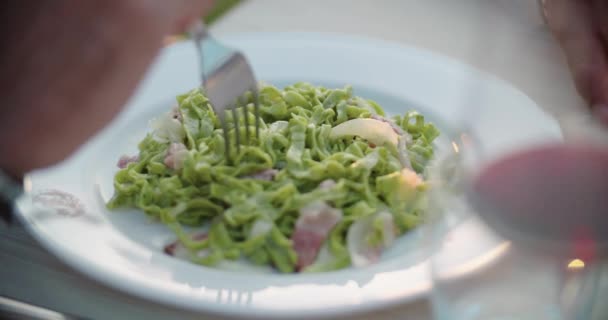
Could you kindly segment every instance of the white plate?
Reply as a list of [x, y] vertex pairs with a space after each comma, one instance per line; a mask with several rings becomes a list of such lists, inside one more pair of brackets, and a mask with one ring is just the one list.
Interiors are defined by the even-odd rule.
[[[424, 297], [432, 287], [428, 272], [428, 253], [422, 248], [420, 232], [413, 232], [401, 238], [395, 246], [384, 255], [381, 262], [371, 267], [321, 274], [291, 275], [240, 273], [210, 269], [174, 259], [162, 253], [162, 248], [173, 235], [161, 225], [150, 222], [140, 212], [108, 212], [102, 203], [111, 196], [116, 161], [121, 154], [135, 154], [137, 141], [142, 137], [151, 118], [168, 109], [174, 96], [195, 87], [197, 82], [194, 51], [189, 43], [170, 46], [163, 52], [128, 107], [109, 127], [80, 149], [78, 153], [58, 166], [29, 175], [33, 195], [42, 193], [33, 204], [24, 197], [18, 205], [23, 219], [31, 232], [41, 243], [67, 263], [87, 275], [111, 286], [141, 297], [187, 309], [240, 316], [274, 318], [330, 316], [371, 310]], [[556, 122], [546, 115], [526, 96], [506, 83], [450, 59], [419, 49], [373, 40], [346, 36], [291, 33], [247, 34], [224, 38], [226, 42], [243, 50], [250, 59], [259, 79], [280, 86], [299, 81], [331, 86], [353, 85], [356, 94], [377, 100], [389, 113], [401, 113], [413, 107], [437, 123], [444, 132], [468, 115], [467, 108], [472, 101], [483, 107], [476, 116], [476, 129], [488, 144], [496, 145], [498, 151], [536, 137], [560, 137], [560, 131]], [[450, 241], [464, 241], [476, 253], [493, 248], [475, 240], [475, 226], [466, 226], [455, 232]], [[466, 264], [476, 257], [463, 254], [454, 256], [454, 264]], [[72, 195], [67, 197], [47, 190], [57, 190]]]

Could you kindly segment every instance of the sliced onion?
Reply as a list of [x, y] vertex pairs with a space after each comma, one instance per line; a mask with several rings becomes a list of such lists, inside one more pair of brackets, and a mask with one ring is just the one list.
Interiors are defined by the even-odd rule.
[[250, 231], [249, 236], [250, 238], [254, 238], [261, 235], [266, 234], [272, 229], [273, 225], [270, 221], [265, 220], [261, 219], [259, 219], [254, 222]]
[[380, 146], [388, 143], [397, 146], [399, 136], [388, 123], [379, 120], [368, 118], [360, 118], [347, 121], [332, 128], [330, 135], [330, 138], [335, 139], [347, 136], [358, 136], [366, 140], [375, 145]]
[[378, 218], [382, 219], [383, 223], [383, 229], [384, 239], [383, 244], [385, 249], [391, 246], [395, 240], [397, 235], [396, 228], [393, 217], [390, 213], [385, 211], [378, 214]]
[[139, 157], [138, 155], [134, 156], [130, 156], [124, 155], [123, 156], [122, 155], [117, 163], [117, 167], [121, 169], [123, 169], [127, 167], [129, 163], [134, 163], [139, 161]]
[[[165, 246], [163, 251], [167, 254], [171, 256], [175, 257], [179, 259], [190, 261], [190, 254], [188, 250], [179, 240], [175, 240]], [[208, 235], [205, 233], [199, 233], [191, 235], [192, 240], [199, 241], [206, 239]], [[197, 252], [197, 256], [202, 258], [209, 254], [209, 250], [201, 250]]]
[[405, 133], [404, 130], [390, 119], [377, 115], [372, 115], [371, 118], [377, 120], [384, 122], [390, 125], [393, 130], [399, 135], [403, 135]]
[[399, 160], [403, 168], [412, 169], [411, 161], [409, 155], [408, 151], [406, 147], [406, 139], [404, 136], [400, 136], [399, 139], [398, 146], [397, 144], [397, 149]]
[[185, 136], [185, 132], [181, 123], [180, 118], [174, 118], [174, 112], [170, 112], [165, 114], [158, 118], [151, 121], [151, 126], [153, 130], [153, 135], [156, 140], [162, 142], [181, 142]]
[[271, 123], [269, 126], [269, 130], [273, 132], [282, 133], [282, 134], [287, 133], [287, 131], [289, 123], [286, 121], [278, 121]]
[[324, 236], [329, 232], [342, 217], [342, 211], [334, 208], [323, 202], [319, 201], [310, 204], [300, 209], [300, 215], [296, 223], [296, 228], [306, 230], [320, 234]]
[[323, 181], [319, 184], [319, 188], [323, 190], [328, 190], [333, 188], [336, 184], [335, 180], [331, 179], [328, 179]]
[[378, 151], [376, 150], [375, 150], [362, 158], [353, 163], [352, 166], [354, 168], [364, 168], [368, 170], [374, 168], [380, 159], [380, 155]]
[[[347, 233], [347, 246], [351, 259], [352, 265], [356, 267], [364, 267], [377, 262], [380, 258], [383, 250], [392, 244], [396, 236], [394, 223], [392, 215], [387, 212], [381, 212], [376, 214], [360, 219], [351, 225]], [[384, 237], [384, 244], [377, 246], [373, 246], [369, 244], [367, 240], [369, 235], [373, 234], [374, 228], [373, 224], [376, 218], [383, 219]]]
[[272, 181], [279, 171], [275, 169], [266, 169], [264, 170], [247, 176], [245, 177], [249, 178], [266, 181]]
[[[175, 241], [165, 246], [164, 251], [165, 253], [178, 259], [190, 261], [190, 254], [187, 248], [182, 244], [178, 241]], [[202, 250], [198, 252], [197, 251], [197, 256], [202, 257], [204, 257], [208, 254], [208, 250]]]

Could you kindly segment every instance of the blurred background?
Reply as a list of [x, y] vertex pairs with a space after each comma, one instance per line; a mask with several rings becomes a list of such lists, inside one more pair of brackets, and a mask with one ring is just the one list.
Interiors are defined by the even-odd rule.
[[244, 0], [216, 0], [213, 9], [205, 16], [203, 18], [206, 23], [210, 25], [217, 21], [220, 17], [236, 6], [240, 4]]

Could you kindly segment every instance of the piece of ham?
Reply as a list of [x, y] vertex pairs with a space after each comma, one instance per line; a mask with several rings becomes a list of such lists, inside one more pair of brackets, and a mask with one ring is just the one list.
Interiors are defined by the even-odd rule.
[[163, 251], [168, 255], [181, 259], [186, 260], [188, 260], [189, 257], [187, 249], [178, 241], [175, 241], [165, 246]]
[[414, 171], [411, 169], [402, 169], [400, 173], [401, 175], [400, 177], [402, 181], [402, 186], [406, 186], [411, 190], [415, 189], [424, 184], [424, 182], [423, 178]]
[[294, 249], [299, 257], [296, 266], [297, 270], [300, 271], [310, 265], [313, 264], [322, 245], [326, 239], [329, 233], [342, 218], [342, 211], [331, 207], [324, 202], [315, 202], [305, 207], [300, 210], [300, 215], [296, 223], [294, 232], [292, 238]]
[[[184, 245], [178, 240], [175, 240], [165, 246], [163, 251], [168, 255], [181, 259], [185, 260], [189, 260], [190, 256], [188, 251]], [[205, 240], [209, 236], [205, 233], [200, 233], [192, 235], [192, 240], [199, 241]], [[206, 254], [206, 250], [202, 250], [203, 254]]]
[[323, 190], [329, 190], [336, 186], [336, 182], [332, 179], [328, 179], [323, 181], [319, 184], [319, 188]]
[[178, 170], [182, 168], [184, 160], [188, 154], [188, 151], [186, 147], [183, 143], [171, 143], [168, 150], [164, 160], [164, 164], [171, 169]]
[[117, 167], [121, 169], [123, 169], [127, 167], [129, 163], [134, 163], [140, 160], [138, 155], [134, 156], [130, 156], [124, 155], [122, 156], [121, 156], [117, 163]]

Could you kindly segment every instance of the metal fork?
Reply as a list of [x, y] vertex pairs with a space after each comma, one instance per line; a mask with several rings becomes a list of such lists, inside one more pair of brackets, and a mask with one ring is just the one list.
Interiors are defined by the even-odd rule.
[[249, 107], [246, 101], [249, 92], [253, 97], [255, 124], [255, 137], [259, 137], [259, 110], [257, 81], [250, 65], [244, 55], [240, 52], [222, 44], [209, 35], [204, 24], [199, 20], [190, 30], [190, 34], [195, 44], [198, 56], [202, 88], [219, 120], [222, 127], [225, 145], [225, 155], [228, 162], [232, 162], [230, 137], [226, 115], [230, 111], [235, 129], [235, 142], [238, 155], [240, 151], [241, 139], [238, 110], [240, 105], [244, 116], [245, 132], [245, 143], [249, 145], [251, 138], [249, 112]]

